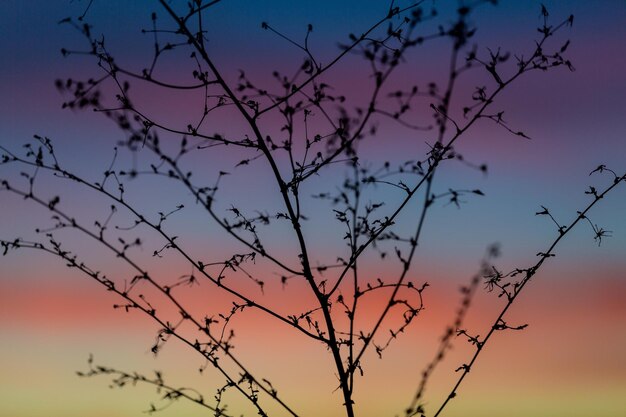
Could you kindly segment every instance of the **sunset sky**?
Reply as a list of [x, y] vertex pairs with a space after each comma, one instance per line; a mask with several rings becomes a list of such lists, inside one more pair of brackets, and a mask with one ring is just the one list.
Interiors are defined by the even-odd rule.
[[[557, 50], [569, 39], [567, 55], [575, 68], [528, 73], [503, 93], [494, 105], [514, 131], [523, 130], [530, 140], [512, 134], [493, 123], [478, 123], [455, 146], [469, 164], [447, 163], [436, 176], [435, 195], [454, 189], [481, 189], [486, 196], [465, 195], [460, 208], [440, 200], [429, 214], [408, 278], [417, 285], [431, 284], [424, 294], [425, 310], [379, 359], [373, 351], [364, 356], [364, 374], [356, 383], [355, 405], [358, 417], [402, 416], [445, 328], [453, 319], [462, 297], [458, 289], [476, 275], [487, 247], [498, 242], [502, 254], [494, 263], [503, 271], [532, 266], [559, 233], [548, 217], [534, 215], [547, 206], [560, 224], [569, 224], [589, 202], [588, 186], [604, 189], [611, 183], [611, 174], [588, 174], [602, 163], [622, 176], [626, 168], [626, 4], [622, 1], [544, 0], [553, 24], [574, 15], [574, 27], [561, 30], [549, 46]], [[612, 232], [599, 246], [589, 223], [582, 223], [567, 235], [506, 316], [511, 325], [529, 324], [523, 331], [500, 332], [490, 340], [444, 417], [613, 417], [624, 413], [626, 382], [626, 186], [620, 186], [588, 214], [595, 226]], [[87, 358], [93, 353], [95, 363], [150, 375], [160, 369], [172, 386], [196, 388], [211, 402], [221, 381], [210, 369], [201, 376], [202, 357], [177, 341], [169, 341], [156, 359], [150, 352], [158, 328], [147, 316], [111, 307], [124, 301], [88, 277], [47, 254], [20, 249], [0, 258], [0, 417], [131, 417], [159, 404], [159, 396], [148, 386], [109, 389], [110, 377], [78, 378], [76, 371], [87, 371]], [[53, 139], [61, 163], [91, 181], [101, 181], [124, 134], [100, 113], [61, 109], [65, 97], [55, 86], [56, 79], [102, 77], [95, 58], [82, 55], [61, 56], [61, 48], [77, 51], [88, 47], [77, 31], [60, 20], [81, 15], [89, 0], [7, 1], [0, 3], [0, 145], [20, 155], [35, 133]], [[236, 84], [241, 71], [264, 88], [276, 88], [271, 71], [292, 74], [302, 64], [302, 51], [260, 26], [265, 22], [298, 42], [304, 38], [308, 22], [314, 26], [308, 42], [320, 62], [329, 63], [352, 32], [358, 34], [386, 14], [386, 0], [356, 1], [225, 0], [206, 12], [207, 48], [228, 82]], [[331, 354], [323, 346], [249, 308], [234, 320], [236, 354], [260, 377], [269, 379], [281, 395], [301, 416], [332, 417], [343, 415]], [[197, 259], [212, 262], [246, 250], [220, 229], [181, 185], [160, 177], [141, 177], [126, 184], [127, 199], [154, 219], [184, 203], [186, 207], [165, 222], [168, 231]], [[223, 216], [232, 218], [231, 206], [270, 212], [285, 211], [267, 165], [261, 158], [236, 168], [237, 161], [257, 155], [221, 146], [183, 160], [197, 182], [212, 185], [220, 169], [228, 172], [216, 203]], [[156, 9], [160, 27], [174, 28], [156, 1], [94, 0], [85, 17], [119, 64], [139, 72], [151, 63], [154, 38], [140, 30], [151, 27], [150, 13]], [[520, 55], [532, 50], [542, 21], [540, 1], [502, 1], [498, 6], [482, 5], [470, 16], [480, 57], [498, 49]], [[308, 196], [337, 189], [349, 173], [346, 165], [336, 164], [316, 177], [301, 191], [306, 197], [304, 232], [315, 263], [335, 263], [338, 256], [346, 256], [343, 227], [335, 221], [332, 206]], [[378, 136], [364, 139], [360, 162], [374, 167], [423, 157], [436, 133], [410, 130], [381, 116]], [[132, 79], [131, 90], [137, 106], [156, 119], [183, 128], [202, 112], [202, 94], [150, 88]], [[244, 276], [239, 287], [282, 314], [301, 314], [313, 305], [305, 284], [294, 278], [282, 289], [278, 267], [261, 259], [249, 268], [266, 283], [264, 294]], [[66, 180], [40, 175], [34, 189], [47, 199], [61, 195], [59, 207], [89, 227], [108, 218], [111, 202]], [[412, 52], [384, 90], [444, 81], [450, 54], [450, 40], [434, 40]], [[34, 230], [54, 226], [48, 211], [3, 190], [0, 194], [0, 239], [42, 239]], [[325, 75], [334, 93], [346, 95], [348, 107], [364, 104], [372, 85], [365, 62], [350, 55]], [[129, 251], [158, 281], [170, 284], [192, 271], [184, 259], [166, 251], [162, 259], [150, 256], [166, 244], [153, 233], [143, 233], [144, 246]], [[121, 284], [133, 276], [126, 265], [94, 242], [65, 230], [57, 232], [58, 239], [85, 261]], [[449, 392], [458, 374], [453, 371], [470, 358], [473, 349], [460, 337], [428, 385], [424, 403], [429, 417]], [[192, 311], [215, 317], [229, 312], [232, 299], [209, 285], [176, 289]], [[464, 325], [472, 334], [485, 335], [504, 302], [481, 286]], [[194, 64], [187, 51], [175, 52], [156, 67], [155, 75], [168, 82], [191, 83]], [[290, 266], [298, 265], [296, 239], [285, 221], [266, 233], [267, 247]], [[369, 252], [360, 265], [364, 280], [395, 279], [401, 271], [390, 244], [388, 259]], [[207, 132], [240, 138], [249, 132], [235, 111], [209, 116]], [[493, 86], [480, 68], [462, 77], [451, 104], [459, 116], [476, 86]], [[457, 2], [425, 0], [426, 11], [434, 4], [441, 11], [438, 22], [425, 24], [425, 34], [453, 20]], [[402, 195], [396, 188], [379, 185], [365, 196], [393, 208]], [[33, 169], [0, 164], [0, 177], [25, 190], [29, 185], [19, 174]], [[205, 410], [180, 400], [157, 416], [200, 416]], [[359, 323], [372, 323], [385, 300], [381, 295], [364, 302]], [[115, 169], [149, 165], [155, 159], [140, 152], [137, 161], [121, 149]], [[412, 234], [420, 206], [415, 202], [398, 221], [397, 230]], [[110, 239], [136, 232], [116, 232], [112, 225], [128, 228], [134, 220], [121, 210], [111, 219]], [[234, 392], [224, 396], [233, 415], [255, 415]], [[260, 125], [277, 139], [284, 135], [270, 114]], [[431, 113], [414, 111], [416, 125], [431, 124]], [[488, 164], [487, 176], [471, 166]], [[324, 129], [319, 117], [309, 128]], [[164, 142], [181, 139], [163, 132]], [[110, 84], [103, 94], [111, 100]], [[332, 281], [333, 269], [323, 276]]]

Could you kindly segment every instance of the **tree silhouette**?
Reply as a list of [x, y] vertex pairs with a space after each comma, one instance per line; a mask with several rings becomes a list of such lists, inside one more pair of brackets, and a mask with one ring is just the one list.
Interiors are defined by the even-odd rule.
[[[487, 176], [488, 164], [465, 153], [463, 144], [480, 125], [492, 128], [512, 140], [529, 141], [531, 134], [511, 123], [499, 100], [505, 92], [535, 73], [575, 70], [568, 57], [568, 32], [575, 18], [554, 19], [541, 5], [536, 36], [523, 51], [477, 45], [474, 15], [497, 3], [492, 0], [460, 1], [453, 8], [426, 1], [380, 4], [378, 20], [341, 40], [332, 55], [316, 50], [314, 24], [304, 27], [301, 36], [288, 34], [279, 22], [259, 21], [260, 35], [297, 53], [275, 66], [272, 55], [256, 67], [230, 72], [213, 45], [232, 42], [212, 26], [212, 14], [229, 4], [218, 0], [181, 3], [159, 0], [148, 13], [150, 25], [140, 30], [152, 43], [151, 55], [140, 69], [120, 59], [108, 39], [87, 22], [98, 2], [83, 4], [80, 14], [60, 21], [80, 34], [82, 46], [61, 49], [62, 56], [95, 63], [92, 77], [58, 79], [55, 85], [65, 98], [64, 107], [73, 111], [90, 110], [114, 123], [121, 133], [105, 164], [99, 154], [84, 173], [71, 166], [71, 149], [57, 149], [50, 138], [38, 134], [21, 149], [0, 145], [2, 199], [21, 198], [49, 213], [37, 221], [34, 238], [1, 236], [2, 255], [31, 250], [51, 255], [116, 295], [115, 311], [142, 315], [159, 328], [149, 349], [156, 357], [167, 345], [176, 344], [195, 356], [206, 385], [194, 389], [167, 382], [160, 371], [152, 376], [95, 364], [91, 355], [81, 377], [108, 375], [114, 386], [145, 384], [156, 387], [160, 401], [149, 404], [149, 414], [186, 399], [210, 415], [303, 415], [290, 391], [263, 372], [240, 345], [268, 343], [279, 346], [293, 337], [305, 340], [327, 353], [321, 366], [334, 376], [327, 400], [340, 404], [346, 417], [358, 416], [363, 405], [355, 399], [372, 361], [390, 359], [389, 350], [418, 321], [429, 304], [429, 288], [438, 284], [417, 273], [429, 259], [416, 261], [421, 248], [428, 245], [423, 232], [435, 210], [445, 210], [446, 216], [461, 216], [465, 206], [488, 195], [458, 178], [475, 172]], [[588, 228], [598, 246], [612, 234], [590, 218], [592, 209], [626, 179], [626, 173], [597, 164], [588, 174], [603, 184], [587, 188], [588, 202], [564, 220], [542, 205], [535, 214], [552, 235], [526, 266], [498, 267], [499, 245], [483, 241], [487, 253], [461, 290], [458, 308], [414, 382], [414, 395], [389, 414], [409, 416], [440, 416], [445, 411], [488, 344], [498, 334], [527, 328], [509, 318], [509, 309], [578, 224]], [[428, 398], [425, 392], [456, 340], [469, 345], [468, 357], [456, 365], [452, 382], [444, 398]], [[467, 313], [480, 295], [496, 306], [496, 313], [478, 329], [467, 324]], [[447, 48], [447, 58], [432, 80], [424, 81], [420, 65], [432, 48]], [[238, 343], [238, 328], [252, 321], [262, 336]], [[402, 148], [403, 160], [384, 160], [384, 147]], [[307, 376], [293, 371], [293, 384], [306, 395]], [[295, 368], [308, 358], [293, 352]], [[445, 252], [446, 261], [453, 262], [457, 254]], [[81, 201], [95, 207], [81, 210]], [[351, 76], [340, 78], [341, 67]]]

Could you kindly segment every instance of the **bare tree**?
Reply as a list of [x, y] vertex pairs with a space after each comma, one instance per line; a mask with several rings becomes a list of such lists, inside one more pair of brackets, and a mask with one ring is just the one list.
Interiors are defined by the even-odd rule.
[[[118, 296], [114, 309], [144, 315], [159, 327], [150, 351], [157, 356], [166, 344], [178, 343], [197, 358], [208, 385], [195, 389], [169, 384], [158, 371], [152, 376], [95, 364], [92, 358], [80, 376], [109, 375], [114, 385], [143, 384], [155, 386], [161, 398], [147, 412], [156, 412], [179, 400], [188, 400], [215, 417], [245, 414], [301, 416], [297, 402], [238, 350], [237, 325], [247, 315], [266, 328], [264, 339], [277, 340], [284, 333], [308, 340], [326, 351], [328, 372], [335, 376], [333, 390], [347, 417], [358, 415], [355, 394], [371, 360], [387, 358], [387, 350], [417, 320], [428, 302], [428, 287], [436, 282], [416, 280], [416, 257], [430, 213], [448, 205], [459, 207], [485, 195], [479, 188], [437, 184], [450, 166], [487, 174], [487, 164], [464, 156], [458, 146], [478, 124], [487, 123], [518, 140], [529, 140], [528, 134], [510, 123], [498, 101], [503, 92], [533, 73], [574, 70], [567, 56], [567, 35], [573, 16], [555, 22], [543, 6], [537, 36], [523, 52], [476, 46], [472, 16], [496, 1], [459, 2], [453, 10], [438, 10], [435, 3], [420, 1], [399, 5], [394, 0], [381, 9], [379, 20], [340, 41], [338, 51], [329, 57], [314, 52], [314, 25], [308, 24], [301, 38], [284, 33], [279, 22], [258, 22], [272, 41], [290, 45], [302, 58], [266, 74], [265, 67], [226, 73], [212, 51], [212, 43], [223, 42], [207, 22], [217, 7], [229, 7], [218, 0], [180, 3], [159, 0], [150, 13], [151, 26], [141, 30], [154, 41], [151, 59], [139, 71], [116, 58], [106, 39], [89, 24], [91, 0], [79, 17], [61, 21], [81, 34], [85, 47], [62, 49], [63, 56], [91, 59], [97, 67], [92, 78], [56, 80], [68, 110], [93, 110], [114, 123], [123, 133], [105, 166], [84, 174], [76, 173], [66, 161], [72, 154], [55, 148], [52, 139], [37, 135], [20, 151], [1, 146], [1, 198], [18, 197], [49, 211], [50, 219], [38, 219], [37, 238], [1, 237], [3, 255], [30, 249], [54, 256]], [[435, 354], [415, 380], [415, 394], [390, 414], [441, 416], [490, 340], [498, 333], [525, 329], [526, 323], [512, 323], [507, 313], [530, 282], [553, 256], [559, 243], [579, 224], [589, 227], [598, 245], [612, 233], [590, 220], [591, 209], [626, 179], [626, 174], [601, 165], [589, 170], [605, 184], [587, 188], [589, 202], [564, 222], [543, 206], [536, 212], [555, 233], [529, 264], [505, 270], [497, 266], [498, 245], [489, 245], [484, 258], [463, 289], [457, 314], [444, 331]], [[428, 382], [458, 337], [474, 349], [459, 366], [453, 383], [444, 399], [425, 399]], [[482, 289], [496, 297], [499, 311], [481, 333], [466, 327], [466, 313]], [[416, 57], [432, 46], [449, 49], [448, 61], [431, 83], [416, 78]], [[394, 141], [388, 137], [401, 127], [407, 160], [390, 162], [376, 157], [376, 149]], [[47, 186], [52, 179], [105, 209], [87, 213]], [[203, 229], [212, 243], [203, 245], [184, 235], [191, 228]], [[333, 72], [343, 65], [351, 68], [355, 91]], [[185, 265], [177, 275], [161, 271], [169, 265]], [[174, 65], [180, 73], [176, 78], [163, 69]], [[99, 247], [96, 260], [84, 248]], [[296, 355], [296, 363], [307, 359]]]

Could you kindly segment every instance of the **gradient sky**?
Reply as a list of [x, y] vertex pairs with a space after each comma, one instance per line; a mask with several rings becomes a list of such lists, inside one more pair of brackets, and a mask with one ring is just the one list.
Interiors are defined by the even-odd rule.
[[[555, 22], [574, 13], [574, 27], [563, 32], [557, 42], [572, 39], [568, 54], [577, 70], [530, 74], [504, 94], [498, 104], [514, 128], [524, 130], [533, 140], [524, 140], [485, 122], [469, 133], [457, 148], [471, 162], [490, 165], [487, 177], [461, 164], [442, 171], [436, 182], [439, 191], [455, 188], [480, 188], [487, 196], [468, 199], [461, 209], [441, 204], [430, 215], [410, 277], [417, 283], [430, 282], [424, 314], [379, 360], [370, 354], [355, 400], [360, 417], [401, 415], [416, 389], [419, 373], [432, 355], [445, 325], [452, 320], [460, 298], [458, 288], [472, 277], [487, 246], [499, 241], [503, 253], [497, 264], [504, 269], [530, 265], [557, 233], [547, 219], [534, 215], [545, 204], [561, 222], [570, 221], [589, 199], [583, 192], [590, 185], [603, 186], [602, 177], [589, 177], [589, 172], [602, 163], [622, 174], [626, 168], [626, 43], [626, 4], [622, 1], [543, 1]], [[444, 416], [615, 417], [626, 409], [626, 240], [626, 190], [622, 187], [603, 201], [589, 217], [613, 234], [598, 247], [588, 224], [570, 234], [511, 310], [510, 321], [530, 324], [525, 331], [500, 334], [492, 340]], [[183, 346], [170, 342], [156, 360], [149, 352], [157, 328], [139, 314], [124, 314], [111, 308], [119, 299], [45, 254], [16, 252], [0, 259], [0, 417], [138, 416], [159, 398], [148, 386], [109, 390], [107, 377], [79, 380], [74, 371], [84, 369], [90, 352], [100, 364], [148, 373], [162, 369], [172, 385], [205, 388], [205, 398], [213, 398], [214, 380], [195, 372], [202, 362]], [[62, 96], [54, 87], [54, 79], [98, 75], [94, 61], [84, 57], [61, 58], [60, 48], [79, 49], [84, 46], [77, 32], [56, 23], [64, 17], [80, 15], [88, 0], [20, 1], [10, 0], [0, 3], [0, 145], [17, 151], [34, 133], [53, 137], [60, 159], [84, 176], [97, 181], [112, 159], [114, 144], [124, 136], [108, 121], [96, 114], [61, 110]], [[225, 1], [207, 15], [209, 50], [229, 81], [236, 81], [239, 69], [263, 84], [275, 68], [290, 72], [300, 64], [301, 54], [289, 44], [261, 28], [262, 20], [299, 40], [312, 22], [311, 49], [326, 63], [337, 51], [337, 45], [385, 13], [385, 1]], [[237, 321], [237, 352], [257, 373], [268, 378], [303, 416], [337, 417], [340, 404], [331, 359], [326, 350], [251, 312]], [[150, 60], [152, 40], [139, 30], [149, 26], [153, 1], [96, 0], [88, 14], [94, 33], [103, 33], [118, 61], [140, 69]], [[540, 1], [506, 1], [497, 7], [482, 7], [473, 18], [480, 46], [523, 52], [532, 47], [540, 21]], [[197, 207], [189, 206], [168, 224], [200, 260], [239, 250]], [[373, 163], [417, 158], [433, 135], [413, 132], [384, 121], [382, 133], [364, 147], [363, 155]], [[226, 183], [233, 191], [222, 196], [224, 211], [231, 201], [251, 208], [278, 209], [266, 167], [259, 163], [241, 168]], [[5, 192], [0, 193], [0, 238], [32, 237], [35, 228], [49, 225], [49, 214]], [[42, 179], [39, 186], [47, 193], [62, 194], [61, 207], [87, 223], [107, 216], [108, 203], [58, 180]], [[184, 124], [200, 103], [178, 94], [133, 85], [146, 110], [165, 121]], [[399, 73], [394, 85], [423, 84], [440, 76], [450, 50], [443, 41], [425, 46]], [[171, 210], [178, 201], [189, 200], [188, 192], [148, 177], [128, 185], [128, 196], [153, 213]], [[301, 284], [293, 281], [283, 293], [274, 269], [260, 261], [257, 270], [268, 283], [267, 295], [257, 297], [289, 315], [309, 302]], [[329, 261], [344, 249], [331, 211], [304, 226], [317, 260]], [[431, 383], [426, 404], [430, 413], [448, 392], [455, 370], [470, 352], [460, 340]], [[364, 74], [356, 69], [361, 62], [352, 56], [328, 75], [334, 86], [356, 102], [364, 98]], [[151, 242], [136, 256], [152, 268], [156, 277], [166, 283], [190, 272], [190, 268], [172, 255], [156, 261], [149, 255], [160, 244]], [[188, 160], [196, 178], [206, 173], [208, 184], [219, 169], [230, 170], [243, 155], [230, 151]], [[112, 275], [129, 272], [87, 240], [66, 235], [67, 243], [81, 249], [83, 257]], [[492, 296], [481, 293], [470, 312], [467, 325], [483, 335], [501, 304]], [[191, 309], [224, 312], [230, 302], [209, 290], [186, 291]], [[267, 234], [273, 250], [294, 263], [294, 241], [286, 227]], [[158, 68], [165, 80], [189, 79], [189, 59], [183, 54]], [[344, 179], [345, 167], [338, 166], [321, 175], [309, 193], [332, 189]], [[363, 263], [370, 278], [397, 273], [399, 265], [370, 258]], [[161, 416], [191, 416], [203, 411], [181, 402], [162, 412]], [[216, 126], [225, 133], [242, 132], [241, 121], [226, 113]], [[459, 90], [459, 107], [480, 77], [471, 75]], [[0, 179], [19, 177], [19, 170], [0, 166]], [[399, 193], [380, 188], [378, 197], [392, 203]], [[376, 312], [376, 298], [364, 310], [363, 320], [372, 319]], [[449, 21], [451, 2], [441, 2], [443, 22]], [[329, 207], [311, 201], [311, 215]], [[230, 396], [233, 412], [241, 401]], [[129, 165], [128, 155], [121, 155], [119, 163]], [[278, 130], [269, 119], [267, 129]]]

